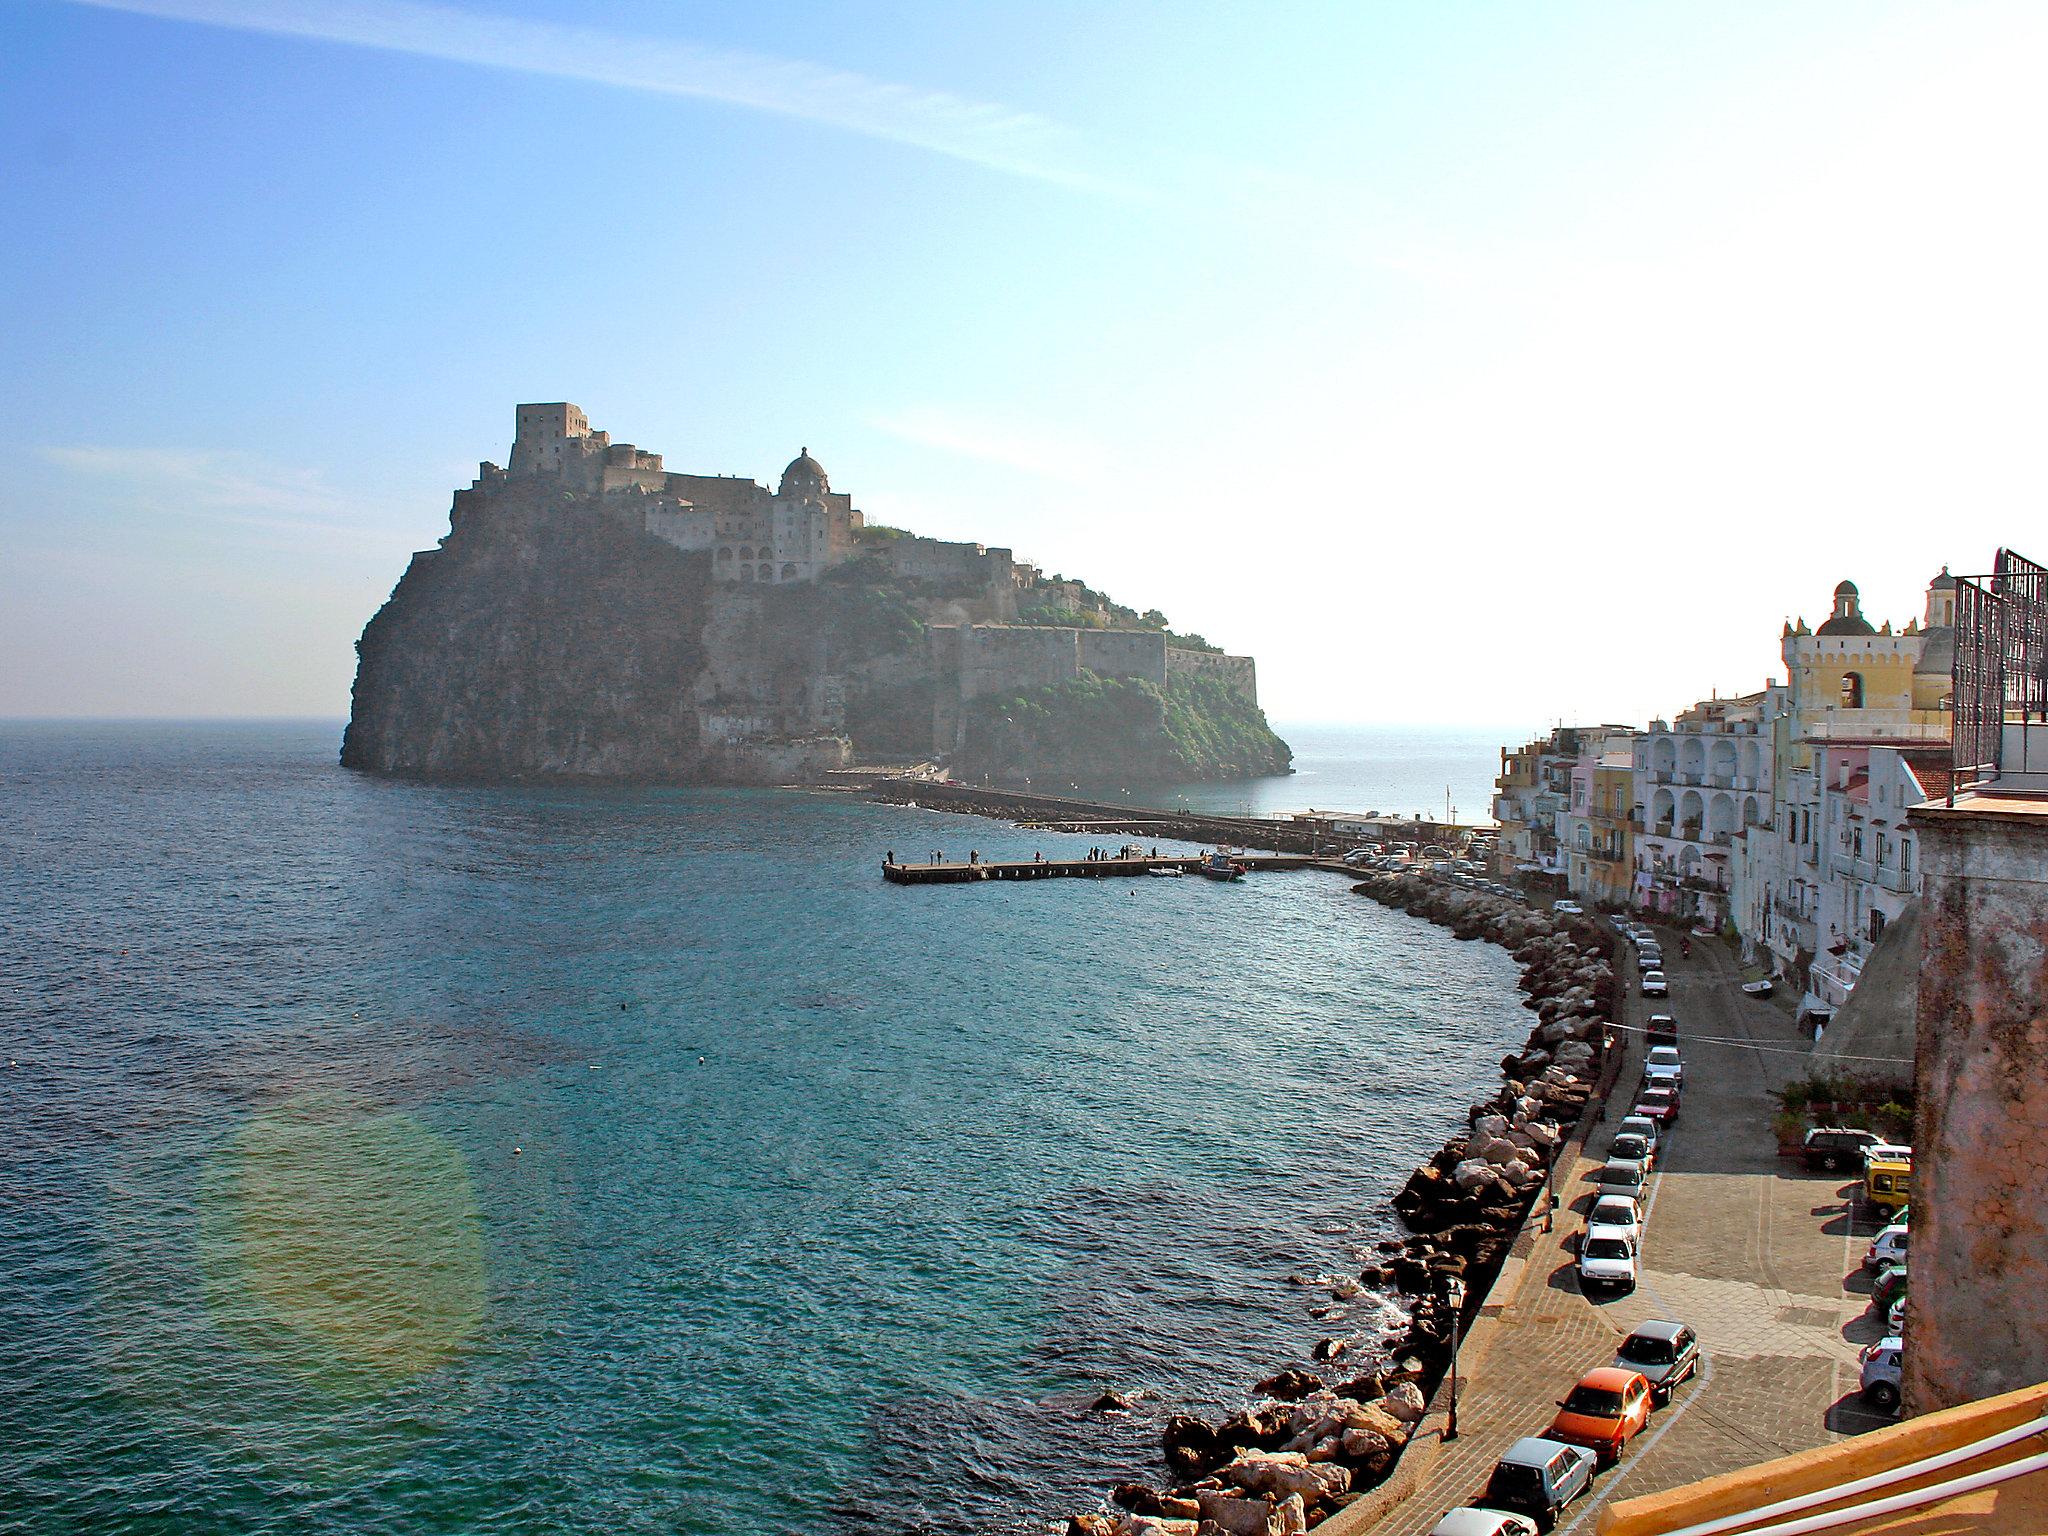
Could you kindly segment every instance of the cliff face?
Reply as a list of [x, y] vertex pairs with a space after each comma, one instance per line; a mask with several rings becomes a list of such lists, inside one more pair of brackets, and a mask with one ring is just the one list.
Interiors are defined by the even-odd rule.
[[344, 765], [386, 773], [481, 779], [568, 778], [689, 780], [709, 775], [695, 688], [706, 659], [701, 637], [709, 614], [708, 557], [686, 553], [536, 484], [526, 493], [499, 497], [489, 519], [459, 524], [442, 549], [417, 556], [361, 638], [351, 718], [341, 751]]

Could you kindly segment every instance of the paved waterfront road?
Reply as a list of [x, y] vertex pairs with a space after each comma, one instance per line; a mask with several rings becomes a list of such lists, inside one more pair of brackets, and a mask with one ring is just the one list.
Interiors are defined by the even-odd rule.
[[[1877, 1331], [1865, 1308], [1860, 1262], [1869, 1227], [1850, 1229], [1845, 1180], [1811, 1174], [1776, 1155], [1769, 1091], [1804, 1071], [1806, 1053], [1783, 1010], [1740, 993], [1737, 969], [1722, 944], [1696, 941], [1693, 958], [1674, 962], [1670, 1004], [1631, 999], [1628, 1022], [1640, 1026], [1653, 1006], [1680, 1018], [1687, 1076], [1682, 1115], [1652, 1185], [1641, 1286], [1631, 1296], [1595, 1303], [1577, 1290], [1570, 1250], [1607, 1137], [1639, 1072], [1641, 1041], [1633, 1038], [1615, 1101], [1562, 1187], [1566, 1204], [1551, 1234], [1538, 1236], [1520, 1276], [1504, 1276], [1487, 1310], [1498, 1311], [1460, 1400], [1460, 1439], [1440, 1449], [1420, 1488], [1381, 1523], [1382, 1530], [1423, 1536], [1446, 1509], [1476, 1495], [1496, 1455], [1520, 1435], [1542, 1432], [1560, 1398], [1584, 1370], [1607, 1363], [1618, 1340], [1643, 1319], [1665, 1316], [1696, 1327], [1709, 1358], [1706, 1371], [1658, 1413], [1634, 1450], [1560, 1521], [1560, 1532], [1592, 1531], [1600, 1505], [1824, 1443], [1882, 1422], [1858, 1405], [1856, 1350]], [[1678, 934], [1669, 933], [1666, 952], [1676, 956]], [[1442, 1428], [1434, 1412], [1423, 1431]]]

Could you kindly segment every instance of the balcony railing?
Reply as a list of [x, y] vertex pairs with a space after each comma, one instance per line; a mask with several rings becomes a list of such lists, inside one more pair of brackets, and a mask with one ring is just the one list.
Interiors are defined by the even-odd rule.
[[2048, 720], [2048, 569], [2001, 548], [1989, 578], [1962, 578], [1957, 582], [1952, 690], [1953, 719], [1951, 804], [1955, 790], [2007, 776], [2031, 778], [2041, 772], [2024, 759], [2031, 739]]

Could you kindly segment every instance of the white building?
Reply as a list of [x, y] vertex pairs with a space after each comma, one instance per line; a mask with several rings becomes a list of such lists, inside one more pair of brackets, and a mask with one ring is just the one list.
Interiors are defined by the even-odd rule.
[[1708, 699], [1680, 713], [1674, 722], [1655, 721], [1635, 742], [1634, 906], [1672, 918], [1717, 927], [1732, 918], [1741, 840], [1769, 819], [1775, 770], [1763, 721], [1764, 692], [1733, 699]]

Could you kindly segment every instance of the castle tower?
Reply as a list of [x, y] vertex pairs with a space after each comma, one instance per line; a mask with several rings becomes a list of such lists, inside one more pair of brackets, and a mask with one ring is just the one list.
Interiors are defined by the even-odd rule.
[[563, 467], [566, 443], [589, 435], [588, 419], [581, 407], [565, 402], [519, 404], [516, 408], [515, 439], [508, 467], [512, 476], [560, 472]]

